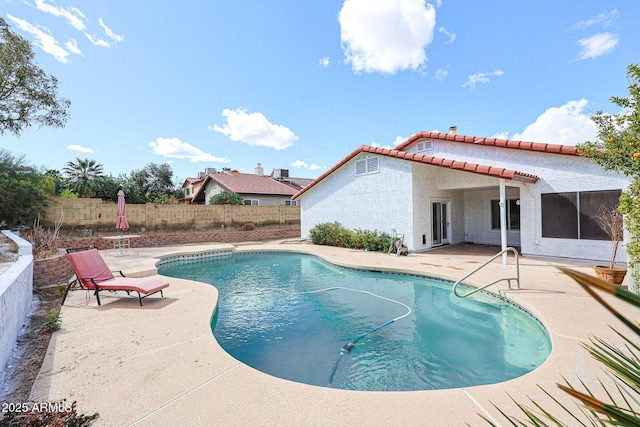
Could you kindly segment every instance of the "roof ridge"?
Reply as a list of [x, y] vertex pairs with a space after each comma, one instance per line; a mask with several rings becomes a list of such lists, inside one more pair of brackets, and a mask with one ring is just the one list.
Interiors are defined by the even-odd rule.
[[430, 139], [443, 140], [455, 142], [479, 144], [486, 146], [493, 146], [503, 148], [517, 149], [531, 151], [544, 152], [553, 154], [572, 155], [580, 156], [580, 152], [576, 146], [528, 141], [501, 139], [503, 138], [477, 136], [435, 132], [427, 132], [423, 131], [415, 134], [396, 146], [395, 149], [401, 151], [406, 147], [415, 142], [425, 139]]

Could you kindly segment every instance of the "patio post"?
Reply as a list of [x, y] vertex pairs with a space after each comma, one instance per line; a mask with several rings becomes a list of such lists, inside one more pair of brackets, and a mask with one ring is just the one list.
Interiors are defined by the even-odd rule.
[[[507, 247], [507, 225], [506, 198], [506, 179], [499, 179], [500, 196], [500, 200], [499, 204], [500, 208], [500, 226], [501, 248], [504, 251]], [[507, 254], [505, 251], [502, 255], [502, 264], [505, 265], [507, 264]]]

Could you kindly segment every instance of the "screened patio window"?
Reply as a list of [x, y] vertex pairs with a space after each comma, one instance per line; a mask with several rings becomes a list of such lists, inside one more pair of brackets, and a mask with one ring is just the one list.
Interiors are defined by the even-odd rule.
[[571, 192], [541, 194], [542, 216], [542, 237], [595, 240], [609, 240], [607, 234], [600, 226], [594, 217], [599, 214], [599, 209], [602, 204], [608, 208], [618, 207], [621, 190], [607, 190], [605, 191]]
[[[520, 230], [520, 207], [518, 199], [506, 199], [507, 215], [507, 230]], [[499, 200], [491, 200], [491, 227], [493, 230], [500, 229], [500, 209]]]

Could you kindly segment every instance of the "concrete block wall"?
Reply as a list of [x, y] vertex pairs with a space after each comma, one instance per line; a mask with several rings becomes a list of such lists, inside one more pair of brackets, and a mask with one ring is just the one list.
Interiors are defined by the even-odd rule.
[[34, 260], [33, 281], [33, 286], [37, 289], [47, 285], [57, 284], [65, 282], [74, 274], [73, 269], [66, 255], [66, 250], [60, 249], [59, 254], [55, 256], [43, 259]]
[[[300, 208], [296, 206], [241, 206], [185, 205], [127, 204], [126, 215], [130, 227], [129, 232], [137, 234], [149, 231], [197, 231], [212, 230], [232, 227], [238, 228], [247, 223], [251, 223], [258, 227], [280, 225], [297, 226], [300, 222]], [[116, 232], [115, 225], [117, 218], [117, 203], [103, 202], [99, 199], [64, 199], [60, 198], [51, 203], [46, 218], [40, 222], [45, 227], [54, 227], [57, 222], [62, 221], [63, 234], [82, 236], [90, 236], [97, 232], [104, 233], [108, 231]]]
[[33, 264], [32, 247], [30, 243], [8, 231], [1, 232], [18, 244], [19, 248], [19, 258], [15, 263], [0, 275], [0, 370], [4, 368], [15, 347], [17, 338], [29, 315], [33, 296]]

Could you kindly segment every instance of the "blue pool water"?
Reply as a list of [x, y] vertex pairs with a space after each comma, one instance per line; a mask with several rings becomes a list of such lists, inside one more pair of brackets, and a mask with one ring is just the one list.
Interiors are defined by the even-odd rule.
[[398, 391], [444, 389], [496, 383], [520, 376], [536, 368], [548, 357], [551, 347], [548, 335], [540, 323], [526, 312], [489, 294], [479, 293], [463, 300], [453, 296], [451, 283], [417, 276], [392, 274], [340, 268], [311, 255], [278, 253], [246, 253], [206, 262], [182, 262], [160, 265], [160, 274], [208, 283], [219, 289], [219, 304], [212, 323], [213, 332], [220, 345], [237, 360], [268, 374], [293, 381], [320, 386], [354, 390]]

